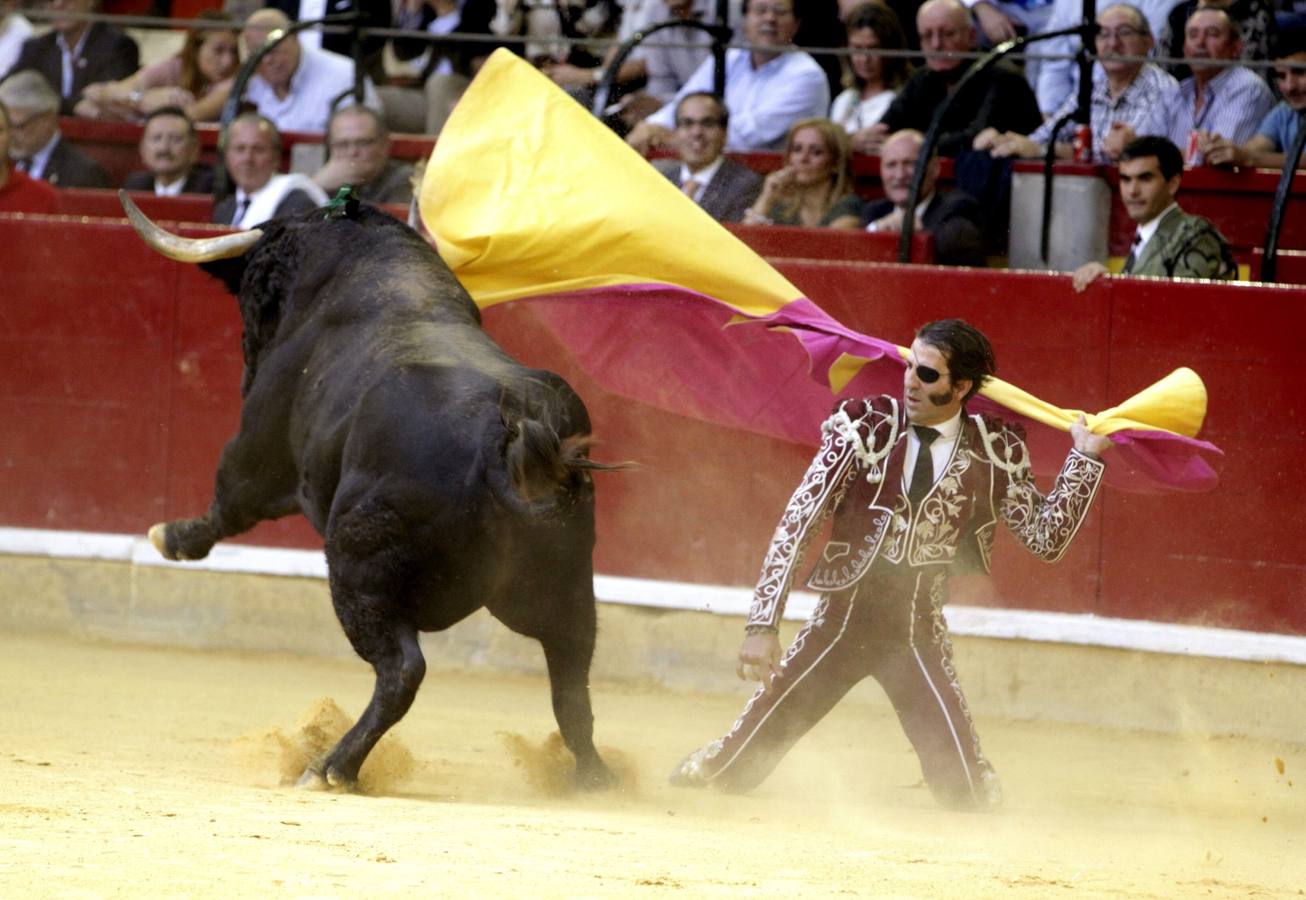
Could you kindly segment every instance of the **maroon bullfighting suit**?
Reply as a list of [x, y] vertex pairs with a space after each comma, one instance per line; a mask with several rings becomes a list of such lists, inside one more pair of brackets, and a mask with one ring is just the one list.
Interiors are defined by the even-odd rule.
[[727, 735], [690, 755], [673, 774], [673, 783], [744, 791], [763, 781], [789, 749], [859, 681], [870, 674], [883, 686], [918, 757], [927, 783], [939, 802], [950, 807], [986, 809], [1001, 801], [997, 777], [983, 755], [952, 663], [950, 639], [942, 611], [951, 571], [987, 570], [995, 528], [999, 520], [1032, 552], [1048, 562], [1059, 560], [1080, 527], [1100, 483], [1103, 463], [1072, 449], [1046, 498], [1035, 487], [1021, 430], [992, 417], [962, 414], [961, 429], [947, 464], [915, 509], [902, 483], [908, 432], [894, 397], [880, 397], [842, 402], [823, 426], [823, 443], [787, 507], [766, 555], [747, 625], [773, 628], [779, 621], [805, 545], [831, 511], [834, 515], [832, 534], [806, 586], [823, 593], [815, 611], [786, 652], [769, 690], [758, 688]]

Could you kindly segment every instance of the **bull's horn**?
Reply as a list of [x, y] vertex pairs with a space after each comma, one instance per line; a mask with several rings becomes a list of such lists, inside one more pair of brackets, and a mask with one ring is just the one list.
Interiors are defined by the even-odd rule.
[[200, 239], [187, 238], [172, 234], [154, 223], [142, 212], [124, 190], [119, 190], [119, 197], [128, 218], [136, 231], [151, 248], [174, 260], [190, 263], [200, 263], [240, 256], [252, 247], [263, 235], [259, 228], [217, 237]]

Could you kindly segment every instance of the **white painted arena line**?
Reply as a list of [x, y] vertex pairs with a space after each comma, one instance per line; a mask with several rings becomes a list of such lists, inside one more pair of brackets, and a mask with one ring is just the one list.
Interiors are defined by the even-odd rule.
[[[1042, 611], [949, 606], [946, 614], [954, 635], [1082, 645], [1213, 658], [1306, 665], [1306, 637]], [[145, 536], [0, 527], [0, 554], [8, 555], [129, 562], [134, 565], [188, 568], [218, 572], [326, 579], [327, 572], [323, 552], [221, 544], [203, 561], [176, 563], [163, 560]], [[604, 575], [594, 576], [597, 599], [608, 603], [745, 616], [751, 599], [750, 588], [686, 583]], [[799, 590], [791, 595], [784, 617], [804, 621], [814, 608], [817, 595]]]

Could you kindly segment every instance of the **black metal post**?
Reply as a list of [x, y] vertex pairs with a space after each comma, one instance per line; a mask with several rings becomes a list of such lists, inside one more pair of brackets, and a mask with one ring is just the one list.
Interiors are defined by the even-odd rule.
[[1281, 225], [1299, 162], [1306, 144], [1306, 116], [1299, 112], [1298, 130], [1291, 147], [1285, 149], [1285, 156], [1279, 182], [1277, 186], [1266, 234], [1260, 281], [1264, 283], [1274, 283], [1277, 279], [1277, 254]]
[[725, 63], [724, 59], [726, 47], [733, 33], [729, 27], [721, 24], [709, 24], [691, 20], [669, 20], [652, 26], [633, 35], [621, 45], [604, 72], [595, 92], [591, 110], [596, 117], [602, 118], [615, 84], [616, 75], [633, 49], [650, 36], [662, 30], [674, 27], [687, 27], [708, 33], [713, 39], [712, 50], [715, 59], [714, 92], [719, 98], [724, 96]]

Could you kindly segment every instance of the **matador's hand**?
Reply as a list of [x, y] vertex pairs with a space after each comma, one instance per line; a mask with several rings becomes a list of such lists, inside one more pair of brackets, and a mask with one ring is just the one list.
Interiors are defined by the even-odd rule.
[[1087, 425], [1085, 415], [1081, 413], [1078, 420], [1069, 426], [1074, 448], [1078, 451], [1093, 458], [1100, 458], [1103, 453], [1112, 447], [1113, 443], [1108, 436], [1096, 434], [1090, 431]]
[[756, 680], [762, 682], [764, 686], [769, 688], [771, 679], [779, 674], [778, 664], [781, 656], [780, 642], [777, 634], [773, 632], [765, 632], [747, 636], [741, 645], [737, 669], [737, 673], [741, 680]]

